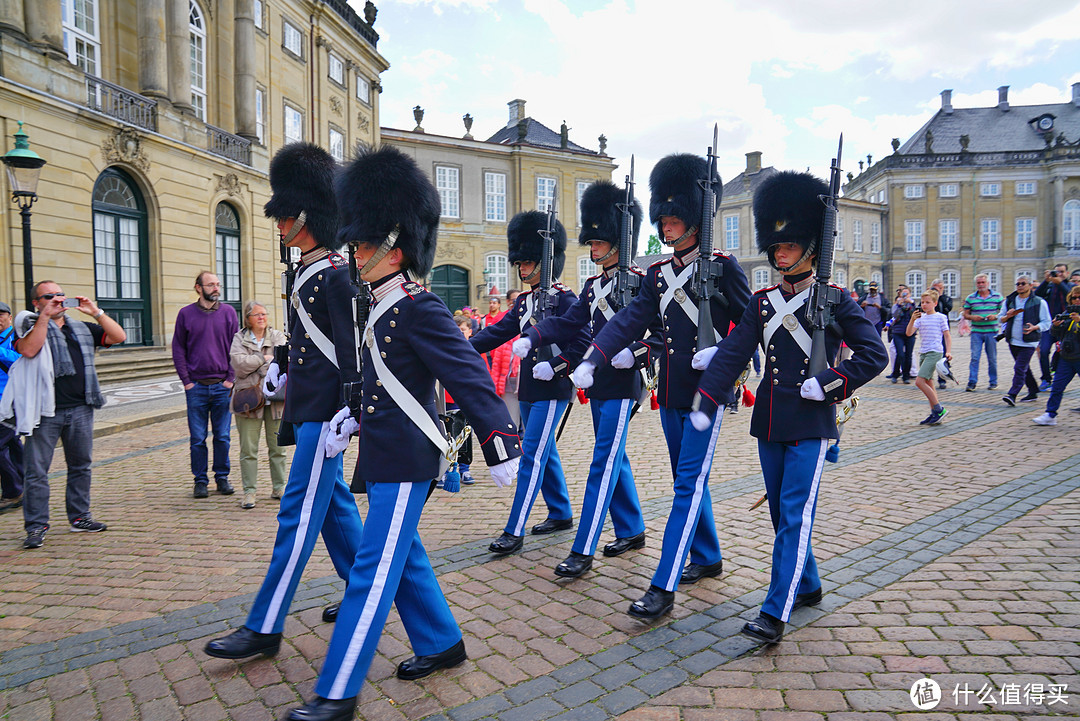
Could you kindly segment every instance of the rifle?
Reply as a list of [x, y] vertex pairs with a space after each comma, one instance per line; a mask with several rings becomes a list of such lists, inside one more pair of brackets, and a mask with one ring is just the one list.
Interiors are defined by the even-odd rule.
[[843, 139], [841, 134], [836, 157], [832, 161], [830, 174], [829, 195], [821, 199], [825, 205], [821, 244], [818, 255], [817, 270], [815, 282], [811, 289], [806, 315], [812, 329], [812, 342], [808, 368], [809, 375], [814, 376], [826, 370], [830, 365], [826, 351], [825, 332], [827, 327], [834, 322], [833, 308], [842, 301], [842, 290], [829, 285], [833, 269], [837, 213], [837, 202], [841, 181], [841, 170], [840, 166]]
[[[546, 230], [538, 231], [543, 239], [539, 285], [534, 295], [533, 323], [538, 323], [553, 314], [551, 291], [553, 283], [554, 237], [556, 233], [556, 210], [557, 188], [553, 192], [552, 201], [547, 210]], [[551, 345], [546, 345], [538, 349], [537, 361], [549, 361], [554, 355]]]
[[617, 206], [622, 214], [619, 244], [619, 260], [614, 279], [615, 284], [613, 290], [613, 305], [617, 308], [625, 308], [639, 291], [641, 283], [641, 276], [630, 271], [630, 267], [633, 260], [632, 255], [634, 226], [633, 217], [631, 211], [636, 202], [634, 195], [634, 156], [632, 155], [630, 172], [625, 181], [626, 187], [626, 195], [625, 202]]
[[344, 384], [344, 398], [354, 417], [360, 419], [362, 400], [362, 338], [370, 309], [370, 286], [361, 279], [361, 272], [356, 263], [355, 254], [358, 244], [350, 242], [348, 259], [350, 280], [357, 287], [358, 291], [353, 300], [354, 340], [356, 369], [360, 380]]
[[716, 175], [718, 136], [718, 125], [714, 124], [713, 145], [707, 150], [707, 168], [706, 177], [699, 181], [703, 194], [703, 212], [699, 233], [699, 253], [698, 264], [692, 282], [692, 290], [698, 305], [698, 329], [696, 349], [703, 349], [716, 344], [716, 334], [712, 319], [711, 300], [715, 297], [723, 307], [727, 307], [728, 301], [720, 291], [720, 282], [724, 267], [713, 258], [714, 220], [718, 193], [713, 180]]
[[286, 371], [288, 367], [289, 351], [289, 340], [292, 326], [294, 321], [292, 299], [296, 276], [296, 266], [290, 258], [290, 251], [283, 238], [279, 238], [280, 242], [280, 261], [286, 269], [281, 273], [282, 300], [283, 316], [285, 320], [284, 332], [287, 340], [286, 344], [274, 348], [274, 360], [278, 365], [279, 371]]

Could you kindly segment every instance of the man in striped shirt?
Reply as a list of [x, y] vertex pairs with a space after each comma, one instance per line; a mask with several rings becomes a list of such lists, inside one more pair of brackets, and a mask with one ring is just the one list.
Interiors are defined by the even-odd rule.
[[976, 291], [967, 296], [963, 305], [963, 317], [971, 323], [970, 347], [971, 353], [967, 391], [975, 391], [979, 369], [980, 352], [985, 349], [988, 367], [989, 390], [997, 389], [997, 369], [996, 338], [999, 328], [999, 315], [1003, 298], [998, 292], [990, 289], [988, 275], [979, 273], [975, 278]]

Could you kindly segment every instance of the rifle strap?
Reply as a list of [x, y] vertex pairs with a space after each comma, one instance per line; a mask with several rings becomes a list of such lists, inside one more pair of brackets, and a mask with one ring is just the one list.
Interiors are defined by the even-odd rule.
[[292, 297], [292, 303], [297, 312], [298, 317], [310, 339], [328, 360], [333, 364], [335, 368], [339, 367], [333, 342], [322, 332], [309, 316], [307, 311], [299, 294], [299, 290], [313, 275], [333, 266], [327, 258], [323, 259], [305, 268], [295, 282]]

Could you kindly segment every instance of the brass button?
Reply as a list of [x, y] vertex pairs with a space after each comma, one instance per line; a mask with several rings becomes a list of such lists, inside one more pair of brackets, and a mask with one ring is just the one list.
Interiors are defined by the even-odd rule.
[[367, 412], [369, 413], [373, 413], [375, 409], [374, 408], [374, 407], [369, 405], [366, 409]]
[[514, 425], [512, 423], [507, 425], [509, 429], [514, 429]]
[[767, 316], [768, 314], [769, 313], [765, 310], [762, 310], [761, 313], [762, 316]]
[[314, 286], [313, 290], [314, 292], [318, 292], [319, 291], [319, 287], [318, 286]]
[[304, 360], [303, 358], [298, 358], [297, 360], [298, 364], [303, 364]]
[[802, 370], [800, 370], [800, 375], [806, 376], [806, 370], [804, 369]]
[[670, 349], [670, 348], [668, 349], [669, 355], [670, 355], [674, 353], [674, 349]]
[[774, 374], [778, 374], [780, 371], [780, 369], [778, 368], [773, 368], [773, 372]]
[[313, 296], [309, 296], [309, 303], [313, 303], [314, 302], [314, 298]]
[[304, 335], [305, 340], [306, 339], [310, 339], [310, 337], [306, 332]]
[[380, 356], [383, 358], [386, 358], [387, 356], [385, 352], [380, 352]]
[[656, 286], [659, 288], [663, 287], [661, 286], [663, 285], [659, 282], [657, 282]]
[[806, 358], [803, 359], [804, 364], [808, 364], [808, 359]]
[[519, 444], [515, 443], [514, 446], [515, 449], [519, 449]]
[[384, 338], [384, 342], [389, 343], [390, 343], [392, 339], [391, 338], [390, 336], [385, 336]]
[[311, 318], [313, 317], [311, 313], [307, 313], [307, 317]]
[[396, 327], [396, 321], [391, 320], [389, 323], [390, 327]]
[[378, 396], [376, 395], [371, 395], [372, 401], [378, 401]]
[[393, 309], [393, 313], [395, 314], [399, 314], [399, 308], [395, 307]]
[[376, 380], [375, 384], [379, 387], [383, 387], [381, 386], [383, 385], [380, 380]]
[[695, 346], [691, 348], [691, 352], [696, 353], [697, 351], [697, 350], [696, 346]]
[[301, 347], [300, 350], [301, 354], [302, 353], [306, 352], [306, 347]]
[[802, 382], [800, 382], [796, 384], [797, 387], [801, 387], [802, 386]]
[[779, 381], [778, 379], [774, 379], [773, 382], [774, 385], [778, 385]]
[[770, 344], [768, 348], [770, 351], [773, 350], [774, 350], [774, 345], [772, 344]]
[[776, 357], [774, 356], [770, 356], [769, 360], [771, 361], [769, 362], [776, 362]]
[[323, 274], [319, 273], [317, 277], [318, 277], [319, 280], [322, 280], [323, 278]]

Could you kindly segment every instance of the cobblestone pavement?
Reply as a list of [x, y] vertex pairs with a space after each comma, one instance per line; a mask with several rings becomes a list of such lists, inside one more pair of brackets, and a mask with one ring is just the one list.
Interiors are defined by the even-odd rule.
[[[1001, 719], [1080, 714], [1080, 455], [1077, 450], [1080, 390], [1067, 392], [1057, 428], [1031, 424], [1046, 400], [1009, 409], [984, 383], [975, 394], [954, 387], [943, 394], [949, 415], [941, 427], [919, 427], [927, 403], [915, 387], [880, 379], [861, 390], [862, 406], [846, 429], [840, 459], [825, 472], [814, 537], [826, 595], [820, 607], [797, 611], [783, 643], [760, 649], [737, 632], [756, 613], [768, 581], [772, 531], [765, 508], [748, 509], [763, 494], [754, 441], [747, 435], [750, 410], [726, 416], [710, 484], [725, 557], [724, 575], [679, 589], [672, 616], [650, 626], [628, 617], [626, 607], [649, 585], [670, 500], [670, 470], [656, 413], [642, 412], [630, 427], [631, 454], [647, 521], [648, 546], [618, 559], [602, 558], [582, 579], [558, 580], [551, 570], [568, 553], [572, 533], [526, 538], [524, 553], [496, 559], [484, 551], [505, 521], [512, 495], [491, 485], [485, 471], [459, 494], [435, 493], [423, 518], [421, 533], [466, 639], [468, 662], [415, 683], [395, 679], [394, 666], [412, 652], [394, 612], [362, 693], [358, 718], [373, 720], [499, 721], [620, 719], [624, 721], [733, 721], [901, 719], [920, 712], [933, 719]], [[237, 496], [192, 500], [185, 420], [147, 423], [96, 439], [93, 511], [110, 529], [100, 534], [70, 534], [63, 522], [63, 456], [58, 450], [53, 472], [52, 527], [41, 550], [23, 551], [21, 515], [0, 515], [0, 719], [275, 720], [311, 694], [332, 627], [320, 621], [320, 606], [340, 598], [342, 586], [319, 542], [297, 594], [279, 655], [239, 663], [208, 658], [203, 643], [241, 624], [269, 560], [277, 509], [264, 471], [255, 510], [240, 510]], [[577, 509], [592, 450], [588, 406], [574, 409], [560, 447]], [[924, 676], [940, 684], [941, 703], [931, 711], [918, 712], [908, 692]], [[955, 366], [966, 381], [967, 340], [957, 338]], [[233, 443], [234, 481], [238, 481], [238, 443]]]

